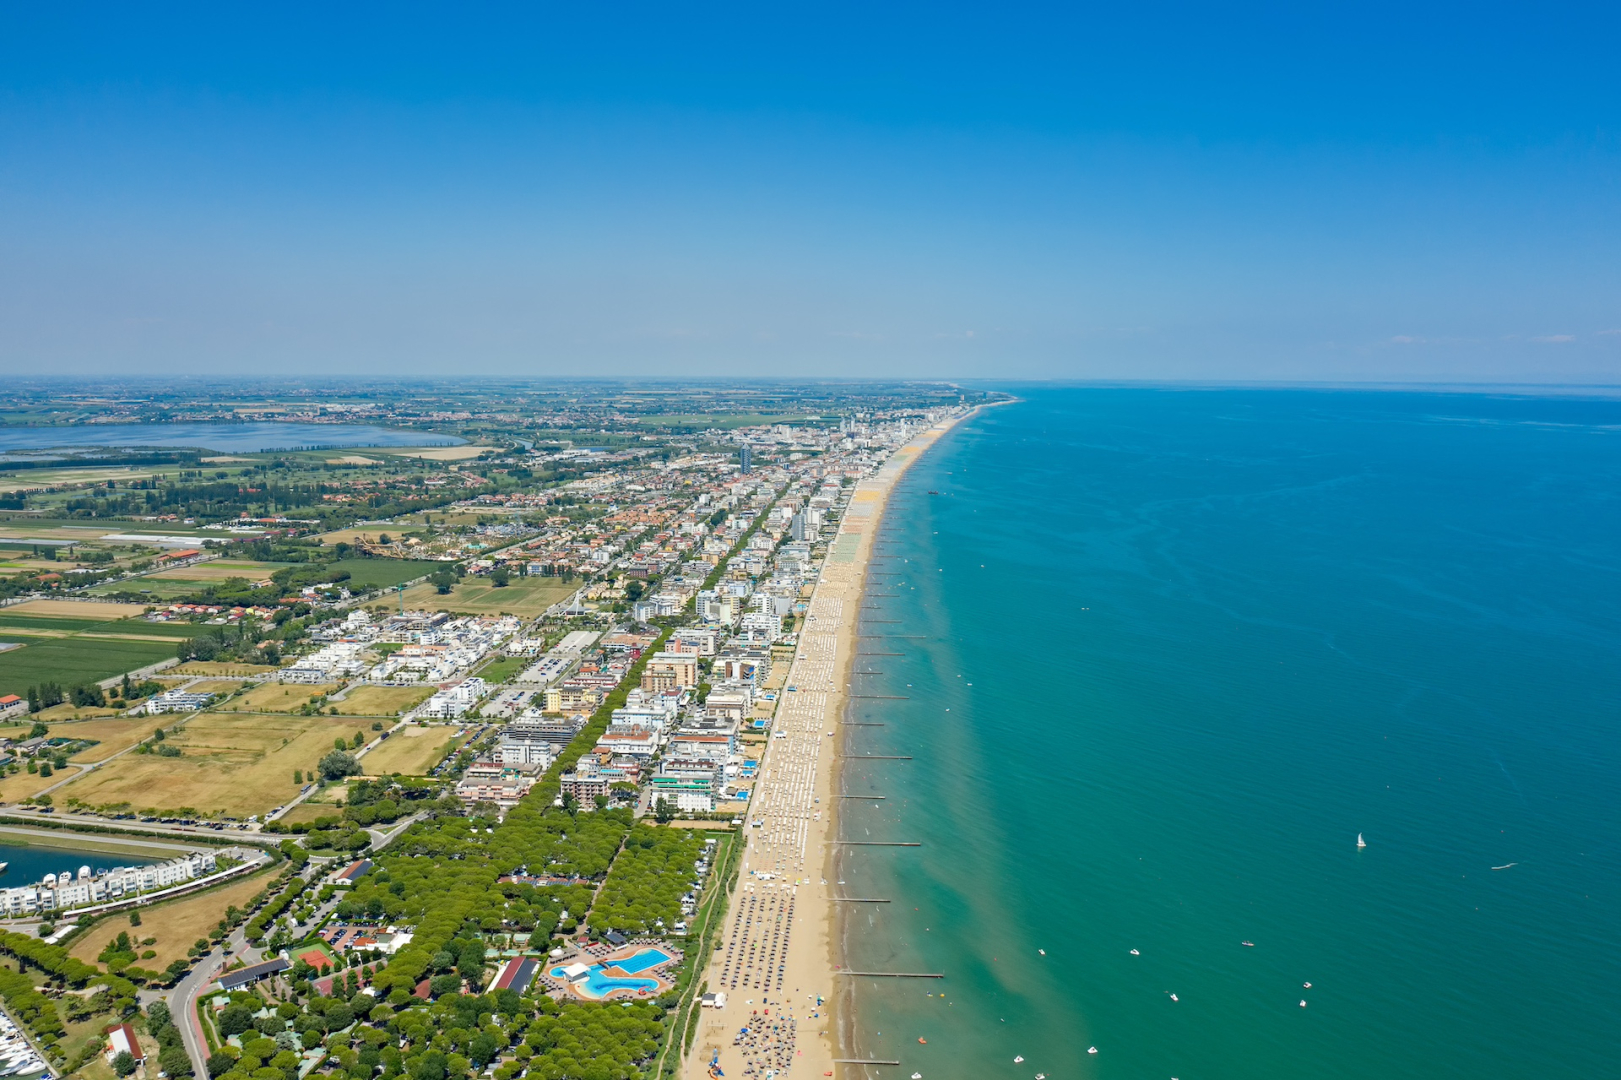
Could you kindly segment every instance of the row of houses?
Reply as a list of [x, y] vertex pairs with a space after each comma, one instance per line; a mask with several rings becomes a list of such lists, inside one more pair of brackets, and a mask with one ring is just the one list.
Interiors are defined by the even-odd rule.
[[81, 866], [76, 875], [71, 871], [47, 874], [39, 883], [0, 890], [0, 913], [9, 918], [76, 909], [173, 886], [212, 873], [216, 867], [215, 852], [200, 850], [171, 860], [143, 866], [119, 867], [94, 873], [89, 866]]

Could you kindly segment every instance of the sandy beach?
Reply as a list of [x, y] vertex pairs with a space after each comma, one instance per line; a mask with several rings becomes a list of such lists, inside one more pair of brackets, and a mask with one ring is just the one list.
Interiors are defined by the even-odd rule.
[[857, 485], [812, 597], [748, 813], [742, 870], [729, 901], [721, 942], [701, 978], [709, 992], [726, 994], [725, 1008], [704, 1009], [693, 1048], [682, 1068], [688, 1080], [707, 1078], [713, 1060], [731, 1080], [761, 1080], [768, 1070], [779, 1076], [814, 1077], [835, 1075], [839, 1038], [833, 1007], [839, 998], [835, 886], [830, 885], [831, 841], [836, 835], [838, 725], [844, 716], [863, 586], [871, 548], [891, 490], [910, 464], [963, 417], [931, 427], [898, 450], [875, 475]]

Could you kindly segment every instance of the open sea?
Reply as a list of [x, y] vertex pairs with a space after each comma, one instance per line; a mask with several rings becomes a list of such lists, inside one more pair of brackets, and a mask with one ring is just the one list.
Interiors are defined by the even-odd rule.
[[912, 761], [845, 762], [844, 791], [887, 798], [841, 804], [843, 838], [922, 842], [922, 848], [844, 848], [836, 866], [840, 895], [893, 900], [849, 907], [844, 962], [857, 970], [945, 973], [945, 980], [854, 980], [853, 1030], [841, 1056], [900, 1060], [867, 1072], [882, 1077], [1197, 1080], [1621, 1077], [1621, 401], [1470, 393], [1042, 388], [964, 423], [913, 466], [891, 500], [864, 604], [856, 693], [905, 697], [854, 701], [844, 736], [848, 753], [912, 755]]

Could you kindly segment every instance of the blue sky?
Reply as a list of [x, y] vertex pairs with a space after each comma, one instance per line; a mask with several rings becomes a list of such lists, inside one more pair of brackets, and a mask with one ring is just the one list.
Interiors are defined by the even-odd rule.
[[36, 373], [804, 374], [1062, 378], [1621, 382], [1621, 14], [1600, 5], [819, 5], [334, 6], [8, 5], [0, 9], [0, 370]]

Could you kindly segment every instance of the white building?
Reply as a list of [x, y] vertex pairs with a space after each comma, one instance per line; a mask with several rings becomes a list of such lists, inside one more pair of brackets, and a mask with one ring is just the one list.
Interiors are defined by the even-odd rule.
[[13, 917], [85, 907], [176, 885], [213, 872], [216, 867], [216, 854], [209, 851], [199, 851], [160, 863], [136, 867], [119, 867], [94, 875], [88, 866], [81, 867], [76, 876], [72, 871], [46, 875], [40, 883], [0, 891], [0, 914]]
[[486, 694], [488, 685], [483, 678], [473, 677], [435, 693], [423, 706], [417, 715], [428, 718], [458, 718], [467, 714]]
[[177, 712], [192, 712], [206, 707], [213, 699], [212, 694], [187, 693], [176, 688], [151, 697], [138, 711], [150, 714]]

